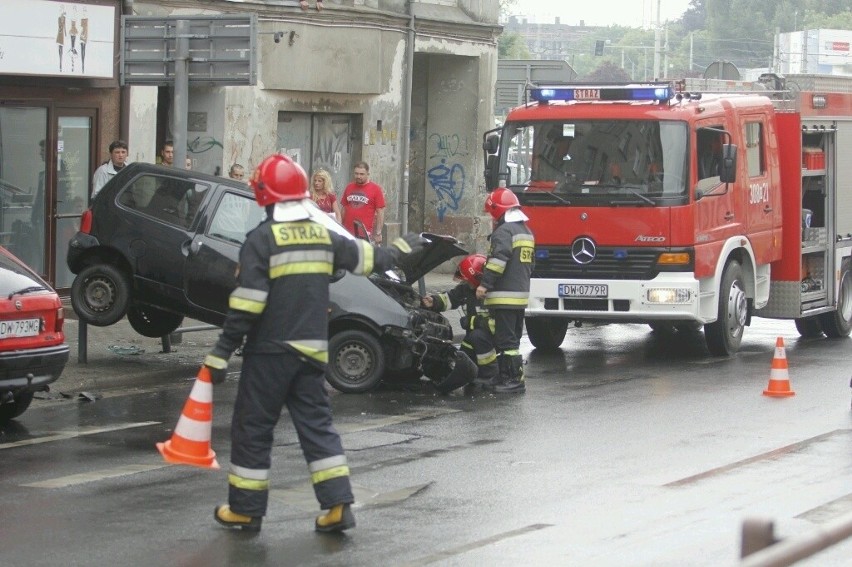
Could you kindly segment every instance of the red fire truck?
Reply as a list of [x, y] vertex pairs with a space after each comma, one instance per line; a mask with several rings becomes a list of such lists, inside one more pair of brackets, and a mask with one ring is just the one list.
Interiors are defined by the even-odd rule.
[[530, 88], [528, 103], [510, 111], [502, 127], [484, 134], [485, 174], [488, 188], [509, 187], [518, 197], [536, 238], [535, 262], [526, 322], [528, 336], [536, 348], [557, 348], [571, 322], [580, 327], [583, 321], [643, 323], [660, 332], [704, 331], [709, 352], [720, 356], [735, 354], [752, 316], [793, 320], [801, 336], [847, 337], [852, 327], [852, 80], [836, 77], [796, 76], [793, 90], [790, 79], [769, 74], [750, 87], [753, 92], [730, 93], [687, 90], [685, 82], [618, 85], [578, 85]]

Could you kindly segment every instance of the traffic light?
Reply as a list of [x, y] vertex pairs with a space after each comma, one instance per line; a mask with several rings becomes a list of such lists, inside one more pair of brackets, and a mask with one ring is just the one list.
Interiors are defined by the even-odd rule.
[[605, 41], [603, 40], [596, 40], [595, 42], [595, 46], [594, 55], [597, 56], [602, 56], [604, 52]]

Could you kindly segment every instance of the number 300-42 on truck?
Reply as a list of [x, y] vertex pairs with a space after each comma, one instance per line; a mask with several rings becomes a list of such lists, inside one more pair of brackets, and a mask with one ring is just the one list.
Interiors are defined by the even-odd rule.
[[505, 186], [517, 195], [536, 238], [535, 263], [526, 318], [527, 333], [535, 348], [558, 348], [571, 322], [595, 321], [649, 324], [653, 329], [703, 330], [710, 353], [725, 356], [735, 353], [753, 316], [793, 320], [801, 336], [844, 337], [852, 330], [852, 138], [852, 79], [814, 75], [796, 76], [796, 89], [785, 88], [791, 79], [768, 74], [755, 84], [735, 84], [741, 92], [720, 92], [732, 85], [710, 81], [613, 85], [566, 85], [528, 89], [529, 103], [510, 110], [502, 127], [484, 133], [485, 175], [488, 189]]

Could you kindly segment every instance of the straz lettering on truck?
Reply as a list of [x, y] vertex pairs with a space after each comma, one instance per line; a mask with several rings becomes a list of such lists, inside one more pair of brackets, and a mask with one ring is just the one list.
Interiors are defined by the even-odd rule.
[[750, 192], [749, 197], [749, 204], [768, 203], [769, 201], [769, 185], [766, 181], [759, 183], [753, 183], [749, 185]]
[[525, 323], [529, 341], [538, 349], [560, 348], [571, 322], [579, 329], [584, 321], [644, 323], [656, 330], [693, 331], [702, 326], [709, 353], [720, 356], [735, 355], [753, 317], [790, 320], [802, 336], [844, 337], [852, 334], [852, 215], [842, 214], [852, 208], [852, 187], [838, 176], [852, 151], [852, 77], [805, 75], [770, 76], [775, 95], [762, 94], [766, 81], [739, 85], [713, 80], [588, 85], [583, 83], [528, 88], [529, 102], [510, 110], [500, 127], [483, 134], [485, 177], [488, 188], [506, 187], [515, 194], [536, 241]]

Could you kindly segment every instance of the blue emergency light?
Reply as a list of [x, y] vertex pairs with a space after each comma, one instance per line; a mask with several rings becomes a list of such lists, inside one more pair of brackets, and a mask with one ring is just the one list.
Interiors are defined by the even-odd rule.
[[530, 97], [537, 102], [546, 103], [553, 101], [649, 101], [662, 102], [672, 99], [674, 95], [674, 87], [668, 83], [645, 83], [643, 84], [608, 85], [589, 84], [530, 88]]

